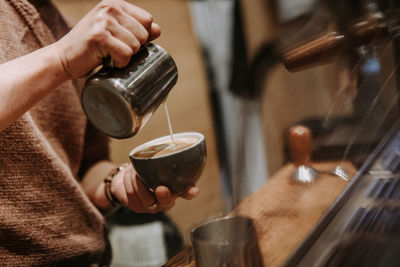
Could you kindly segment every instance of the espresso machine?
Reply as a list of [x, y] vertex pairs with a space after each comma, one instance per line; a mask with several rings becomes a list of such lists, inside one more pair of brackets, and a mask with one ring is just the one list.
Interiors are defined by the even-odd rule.
[[316, 159], [324, 160], [337, 159], [341, 158], [350, 160], [359, 168], [390, 129], [399, 116], [398, 88], [394, 82], [399, 77], [397, 68], [398, 54], [396, 31], [397, 19], [394, 5], [399, 5], [388, 1], [332, 1], [326, 0], [318, 2], [313, 11], [315, 15], [309, 19], [313, 25], [303, 32], [311, 31], [316, 28], [319, 32], [312, 35], [304, 36], [304, 40], [295, 40], [295, 43], [283, 48], [282, 61], [289, 72], [299, 72], [335, 62], [337, 67], [333, 72], [342, 73], [337, 75], [342, 81], [338, 82], [336, 95], [337, 99], [333, 104], [341, 108], [341, 102], [350, 102], [351, 111], [346, 114], [336, 115], [332, 113], [320, 118], [316, 117], [307, 119], [296, 123], [309, 127], [312, 131], [316, 141], [313, 153]]
[[[359, 170], [347, 187], [314, 228], [286, 261], [284, 266], [400, 266], [400, 112], [399, 108], [400, 78], [400, 1], [390, 0], [325, 0], [319, 2], [313, 12], [327, 12], [330, 22], [325, 32], [285, 50], [282, 59], [287, 69], [294, 72], [301, 71], [331, 62], [339, 57], [343, 58], [349, 69], [349, 80], [354, 81], [355, 95], [353, 101], [354, 111], [347, 117], [298, 122], [313, 130], [319, 141], [314, 157], [321, 159], [340, 151], [341, 155], [355, 164]], [[341, 135], [343, 129], [349, 129], [347, 134], [343, 135], [348, 142], [344, 148], [339, 146], [340, 142], [323, 142], [329, 139], [333, 139]], [[386, 91], [390, 91], [389, 101], [381, 105], [382, 109], [377, 108]], [[377, 81], [385, 66], [389, 69], [387, 76], [381, 82]], [[388, 90], [388, 81], [393, 81], [393, 91]], [[382, 55], [390, 49], [390, 56], [386, 58]]]

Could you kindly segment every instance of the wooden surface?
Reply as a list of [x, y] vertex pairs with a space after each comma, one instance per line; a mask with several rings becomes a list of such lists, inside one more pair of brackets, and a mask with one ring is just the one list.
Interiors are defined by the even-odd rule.
[[[234, 211], [233, 214], [238, 214], [250, 217], [254, 220], [256, 226], [259, 243], [265, 266], [280, 266], [301, 241], [306, 237], [309, 232], [348, 184], [349, 183], [337, 177], [326, 174], [321, 174], [319, 178], [312, 184], [299, 184], [290, 179], [296, 169], [292, 164], [288, 164], [281, 169], [274, 175], [269, 180], [260, 190], [246, 198], [240, 204]], [[192, 248], [188, 247], [173, 258], [164, 266], [195, 266]], [[338, 164], [334, 162], [327, 162], [325, 163], [313, 163], [312, 166], [319, 170], [329, 171]], [[355, 170], [352, 164], [345, 162], [339, 164], [347, 170], [351, 175], [355, 175]]]

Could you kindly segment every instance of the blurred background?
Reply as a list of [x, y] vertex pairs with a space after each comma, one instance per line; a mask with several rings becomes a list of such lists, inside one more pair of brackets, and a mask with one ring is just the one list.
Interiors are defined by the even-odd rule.
[[[350, 159], [356, 167], [361, 165], [397, 115], [397, 94], [392, 75], [393, 67], [391, 47], [385, 42], [356, 48], [357, 59], [350, 63], [347, 54], [335, 53], [327, 65], [327, 60], [320, 60], [318, 68], [306, 68], [302, 71], [289, 72], [281, 61], [284, 51], [319, 35], [337, 31], [332, 21], [332, 12], [328, 12], [330, 1], [302, 0], [199, 0], [195, 1], [179, 0], [130, 0], [128, 1], [149, 11], [162, 29], [161, 37], [155, 41], [168, 50], [176, 62], [179, 74], [178, 82], [168, 96], [167, 103], [174, 132], [197, 131], [204, 134], [207, 141], [208, 157], [205, 169], [198, 183], [201, 191], [199, 197], [190, 201], [178, 199], [175, 207], [165, 215], [176, 225], [185, 245], [189, 242], [189, 232], [196, 225], [208, 219], [227, 214], [244, 198], [258, 189], [277, 171], [290, 161], [286, 141], [287, 129], [292, 125], [301, 124], [311, 128], [315, 141], [313, 160], [335, 160]], [[168, 125], [163, 109], [159, 109], [145, 127], [135, 137], [125, 140], [111, 140], [112, 159], [118, 163], [127, 162], [130, 150], [143, 142], [168, 134]], [[53, 0], [70, 24], [77, 21], [100, 1], [93, 0]]]

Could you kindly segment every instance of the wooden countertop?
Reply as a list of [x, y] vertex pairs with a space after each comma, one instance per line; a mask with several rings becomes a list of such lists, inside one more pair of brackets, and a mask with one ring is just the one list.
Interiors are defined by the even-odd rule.
[[[335, 176], [327, 174], [321, 174], [319, 178], [312, 184], [302, 184], [294, 182], [291, 178], [296, 168], [292, 164], [288, 164], [268, 179], [265, 185], [256, 192], [244, 199], [235, 209], [230, 215], [241, 215], [250, 217], [254, 220], [259, 241], [259, 245], [265, 266], [280, 266], [285, 260], [307, 235], [324, 213], [332, 204], [349, 183]], [[190, 267], [195, 266], [193, 252], [191, 247], [187, 247], [170, 260], [163, 266], [186, 266]], [[318, 170], [328, 171], [338, 164], [337, 162], [312, 163], [312, 166]], [[353, 165], [348, 162], [341, 162], [340, 165], [346, 169], [353, 176], [356, 171]]]

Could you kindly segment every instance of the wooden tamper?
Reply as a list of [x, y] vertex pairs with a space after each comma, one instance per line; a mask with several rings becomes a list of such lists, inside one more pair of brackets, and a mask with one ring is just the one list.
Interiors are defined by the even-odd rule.
[[296, 167], [296, 171], [292, 178], [296, 181], [305, 183], [309, 183], [314, 181], [318, 176], [318, 172], [310, 165], [311, 157], [312, 146], [313, 146], [311, 130], [307, 127], [298, 125], [293, 127], [289, 128], [288, 133], [288, 142], [290, 154], [294, 165]]

